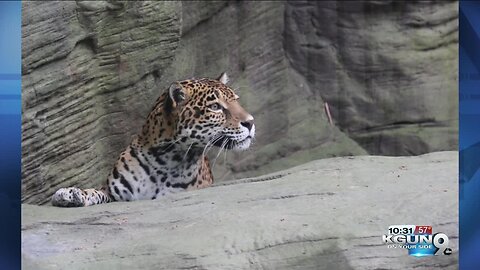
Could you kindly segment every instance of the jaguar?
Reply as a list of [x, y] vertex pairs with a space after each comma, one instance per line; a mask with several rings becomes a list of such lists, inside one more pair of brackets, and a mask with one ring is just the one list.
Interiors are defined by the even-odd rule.
[[131, 142], [119, 156], [108, 176], [103, 187], [98, 189], [82, 189], [75, 187], [61, 188], [55, 192], [51, 199], [52, 205], [62, 207], [77, 207], [88, 206], [116, 201], [127, 201], [155, 199], [167, 194], [187, 190], [204, 188], [210, 186], [214, 181], [213, 175], [207, 153], [211, 147], [220, 147], [219, 153], [223, 150], [245, 150], [249, 148], [255, 136], [255, 129], [254, 118], [239, 104], [239, 97], [228, 85], [228, 75], [223, 72], [217, 79], [202, 78], [176, 81], [157, 99], [140, 132], [134, 136]]

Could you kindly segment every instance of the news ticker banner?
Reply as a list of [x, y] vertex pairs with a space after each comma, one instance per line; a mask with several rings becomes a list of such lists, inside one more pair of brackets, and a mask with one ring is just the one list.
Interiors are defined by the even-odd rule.
[[1, 151], [0, 160], [0, 269], [20, 269], [21, 239], [20, 235], [21, 223], [20, 193], [21, 179], [21, 2], [0, 1], [0, 147]]

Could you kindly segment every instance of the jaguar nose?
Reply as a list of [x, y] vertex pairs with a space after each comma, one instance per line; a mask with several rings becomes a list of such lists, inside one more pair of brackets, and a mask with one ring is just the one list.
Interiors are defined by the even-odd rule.
[[250, 131], [251, 130], [254, 123], [253, 119], [250, 120], [241, 122], [241, 125], [245, 127]]

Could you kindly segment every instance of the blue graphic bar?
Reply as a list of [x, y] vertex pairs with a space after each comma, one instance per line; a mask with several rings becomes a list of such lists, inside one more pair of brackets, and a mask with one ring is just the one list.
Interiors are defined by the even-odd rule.
[[1, 1], [0, 6], [0, 147], [1, 151], [0, 160], [0, 269], [20, 269], [21, 263], [21, 236], [21, 210], [20, 206], [21, 190], [21, 2], [9, 2]]
[[480, 262], [479, 258], [480, 250], [480, 175], [478, 171], [480, 167], [480, 49], [480, 2], [472, 1], [461, 1], [459, 11], [459, 122], [459, 144], [460, 172], [459, 176], [460, 182], [459, 192], [460, 254], [460, 269], [480, 269]]

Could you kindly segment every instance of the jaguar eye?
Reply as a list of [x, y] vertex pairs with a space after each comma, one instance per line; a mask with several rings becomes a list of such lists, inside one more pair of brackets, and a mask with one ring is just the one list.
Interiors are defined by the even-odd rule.
[[219, 103], [214, 103], [210, 105], [209, 104], [209, 108], [212, 110], [217, 111], [223, 108], [221, 106]]

